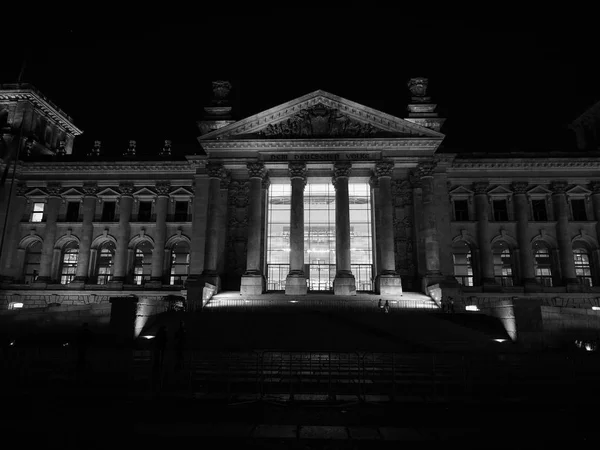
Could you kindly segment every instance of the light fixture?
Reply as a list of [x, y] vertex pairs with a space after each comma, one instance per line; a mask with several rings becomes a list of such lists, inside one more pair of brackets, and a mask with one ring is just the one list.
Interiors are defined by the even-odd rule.
[[295, 300], [290, 300], [290, 303], [296, 303], [299, 301]]
[[142, 338], [148, 339], [152, 339], [156, 336], [150, 335], [146, 335], [141, 337], [144, 337]]
[[600, 310], [600, 306], [592, 306], [592, 310]]
[[468, 305], [464, 308], [468, 311], [479, 311], [479, 308], [475, 305]]
[[500, 343], [507, 341], [505, 340], [507, 339], [498, 338], [494, 339], [493, 340]]

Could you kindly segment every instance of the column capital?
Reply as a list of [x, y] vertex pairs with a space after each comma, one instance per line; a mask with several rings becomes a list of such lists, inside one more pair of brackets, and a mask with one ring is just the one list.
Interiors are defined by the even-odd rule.
[[334, 173], [332, 179], [332, 183], [334, 186], [334, 188], [337, 187], [337, 183], [338, 179], [342, 178], [346, 178], [346, 179], [350, 176], [352, 167], [351, 163], [345, 161], [343, 162], [338, 162], [334, 163], [334, 167], [333, 171]]
[[47, 190], [49, 196], [54, 197], [61, 197], [62, 187], [61, 183], [57, 182], [49, 182], [46, 187], [46, 192]]
[[170, 181], [160, 181], [155, 183], [155, 189], [156, 191], [158, 196], [169, 196], [169, 194], [171, 190], [171, 185]]
[[84, 192], [84, 196], [93, 197], [95, 197], [97, 193], [98, 189], [98, 187], [97, 182], [85, 182], [82, 187], [82, 191]]
[[16, 195], [18, 196], [25, 197], [28, 189], [27, 185], [23, 182], [19, 182], [16, 186]]
[[590, 183], [591, 190], [593, 191], [593, 194], [600, 194], [600, 180], [595, 180]]
[[529, 185], [527, 182], [519, 181], [517, 182], [513, 182], [511, 186], [514, 193], [515, 194], [526, 194]]
[[484, 182], [478, 181], [480, 182], [474, 182], [472, 186], [475, 194], [486, 194], [489, 186], [489, 182]]
[[226, 171], [223, 164], [219, 163], [210, 162], [206, 164], [206, 169], [209, 177], [212, 178], [222, 178], [226, 176]]
[[384, 177], [391, 177], [393, 172], [394, 167], [394, 163], [391, 161], [379, 161], [381, 162], [377, 162], [375, 166], [374, 171], [375, 176], [379, 178]]
[[433, 177], [434, 172], [437, 164], [432, 161], [425, 161], [419, 163], [415, 169], [415, 173], [420, 179]]
[[288, 170], [290, 179], [297, 178], [301, 178], [306, 185], [307, 179], [307, 167], [305, 162], [290, 162], [288, 165]]
[[556, 181], [552, 182], [550, 187], [554, 194], [564, 194], [568, 185], [567, 182], [563, 181]]
[[247, 169], [249, 174], [249, 178], [258, 178], [262, 179], [266, 176], [267, 172], [267, 170], [263, 162], [251, 162], [247, 164]]
[[121, 196], [132, 196], [134, 188], [134, 187], [133, 183], [129, 182], [124, 182], [126, 183], [120, 183], [119, 188], [119, 190], [121, 194]]
[[220, 178], [220, 189], [224, 190], [228, 189], [231, 182], [231, 176], [230, 171], [226, 170], [224, 176]]

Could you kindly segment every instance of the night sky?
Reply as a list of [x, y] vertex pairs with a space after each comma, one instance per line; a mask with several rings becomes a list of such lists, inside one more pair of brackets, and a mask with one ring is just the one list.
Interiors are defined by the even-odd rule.
[[74, 153], [84, 155], [96, 139], [102, 140], [105, 152], [119, 154], [126, 149], [129, 139], [138, 140], [138, 153], [157, 153], [164, 139], [172, 139], [175, 153], [195, 152], [198, 148], [196, 121], [202, 118], [202, 107], [210, 104], [212, 80], [229, 80], [234, 85], [231, 95], [235, 119], [240, 119], [320, 89], [399, 117], [405, 117], [409, 95], [406, 84], [410, 77], [421, 76], [429, 77], [429, 92], [447, 120], [442, 132], [446, 133], [445, 147], [451, 150], [483, 151], [558, 150], [574, 146], [574, 137], [566, 126], [588, 107], [600, 100], [600, 88], [593, 70], [592, 39], [581, 30], [542, 20], [535, 22], [433, 19], [407, 16], [397, 9], [345, 10], [345, 15], [330, 9], [297, 9], [258, 14], [198, 15], [193, 25], [178, 23], [155, 25], [73, 23], [53, 27], [51, 40], [48, 29], [26, 33], [5, 48], [0, 71], [0, 83], [16, 82], [24, 56], [27, 60], [21, 81], [33, 84], [68, 114], [85, 133], [75, 140]]

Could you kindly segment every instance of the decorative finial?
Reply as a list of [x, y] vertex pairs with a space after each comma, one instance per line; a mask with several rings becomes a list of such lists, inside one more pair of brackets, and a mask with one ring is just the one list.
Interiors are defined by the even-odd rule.
[[214, 97], [212, 103], [216, 105], [221, 105], [230, 103], [226, 99], [232, 87], [231, 83], [227, 81], [223, 81], [219, 80], [220, 81], [214, 81], [212, 82]]
[[416, 77], [409, 80], [407, 84], [410, 91], [412, 95], [412, 101], [419, 102], [425, 102], [430, 100], [427, 96], [428, 79], [423, 77]]
[[94, 157], [100, 156], [101, 152], [101, 141], [99, 140], [95, 140], [93, 146], [93, 148], [89, 151], [87, 156], [96, 156]]
[[56, 154], [59, 156], [65, 156], [66, 154], [66, 147], [65, 149], [66, 142], [64, 141], [60, 141], [59, 144], [58, 149], [57, 147]]
[[124, 154], [124, 156], [135, 156], [136, 152], [136, 146], [137, 144], [135, 140], [130, 140], [129, 142], [129, 146]]
[[172, 156], [171, 155], [171, 147], [172, 141], [170, 140], [165, 140], [164, 143], [164, 145], [160, 152], [159, 151], [159, 156], [164, 157]]

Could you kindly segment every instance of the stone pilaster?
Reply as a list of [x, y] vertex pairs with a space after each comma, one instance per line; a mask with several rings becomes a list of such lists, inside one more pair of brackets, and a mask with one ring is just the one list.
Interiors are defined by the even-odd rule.
[[117, 239], [114, 264], [114, 275], [109, 285], [116, 287], [122, 286], [123, 283], [127, 281], [127, 276], [128, 246], [131, 232], [130, 227], [130, 222], [133, 205], [133, 192], [134, 188], [133, 183], [120, 183], [119, 190], [121, 194], [119, 201], [119, 222], [117, 232]]
[[249, 176], [248, 219], [248, 228], [246, 260], [246, 272], [242, 275], [240, 293], [244, 295], [259, 295], [263, 293], [265, 289], [265, 280], [261, 265], [261, 245], [262, 241], [261, 237], [262, 201], [262, 187], [263, 179], [267, 176], [267, 171], [263, 163], [259, 162], [247, 163], [247, 168]]
[[556, 234], [558, 243], [562, 282], [566, 285], [577, 285], [578, 281], [576, 277], [572, 246], [568, 228], [569, 216], [569, 210], [566, 195], [567, 182], [558, 181], [551, 184], [551, 188], [553, 192], [552, 196], [554, 209], [554, 214], [556, 222]]
[[596, 229], [596, 235], [599, 242], [600, 242], [600, 181], [593, 181], [590, 185], [592, 192], [591, 199], [592, 197], [592, 202], [594, 217], [597, 222]]
[[97, 183], [84, 183], [82, 190], [84, 194], [82, 205], [83, 217], [80, 240], [78, 260], [76, 275], [74, 282], [70, 283], [72, 288], [86, 283], [89, 275], [89, 270], [91, 247], [93, 236], [93, 223], [96, 210], [97, 200]]
[[489, 201], [487, 191], [490, 183], [484, 182], [473, 182], [475, 210], [477, 225], [477, 242], [479, 247], [481, 283], [484, 286], [498, 286], [495, 280], [494, 273], [494, 265], [489, 226]]
[[170, 182], [166, 181], [156, 182], [155, 188], [157, 195], [155, 207], [156, 222], [154, 237], [155, 245], [152, 257], [151, 270], [151, 286], [147, 287], [160, 287], [164, 280], [165, 253], [166, 231], [166, 221], [168, 209], [169, 197], [171, 189]]
[[38, 278], [35, 284], [52, 282], [52, 266], [57, 227], [57, 219], [62, 200], [61, 195], [61, 183], [49, 183], [47, 187], [48, 197], [46, 208], [46, 222], [43, 241], [42, 252], [40, 260], [40, 270]]
[[514, 182], [512, 186], [514, 197], [515, 213], [517, 225], [517, 239], [519, 247], [521, 278], [522, 284], [527, 287], [535, 287], [539, 284], [535, 277], [535, 263], [532, 248], [528, 234], [529, 210], [529, 203], [527, 193], [528, 183], [524, 182]]
[[291, 184], [290, 234], [290, 271], [286, 278], [286, 286], [285, 291], [287, 295], [306, 295], [307, 291], [307, 284], [306, 275], [304, 272], [304, 191], [307, 180], [307, 172], [306, 163], [302, 162], [290, 162], [288, 168]]
[[392, 176], [394, 166], [393, 162], [383, 161], [376, 164], [375, 169], [375, 175], [378, 179], [379, 189], [379, 206], [381, 211], [380, 216], [380, 227], [378, 231], [380, 242], [381, 264], [377, 278], [377, 283], [381, 295], [402, 295], [402, 286], [401, 279], [396, 271], [395, 262], [394, 227], [393, 215], [392, 190], [391, 186]]
[[381, 213], [379, 189], [379, 180], [377, 176], [373, 174], [369, 179], [369, 183], [371, 188], [372, 210], [372, 236], [373, 240], [372, 244], [374, 249], [374, 270], [373, 272], [375, 276], [374, 290], [378, 293], [380, 292], [378, 275], [380, 274], [382, 265], [381, 260], [381, 239], [379, 235], [379, 231], [381, 228]]
[[19, 257], [18, 246], [21, 232], [20, 223], [24, 215], [27, 204], [27, 199], [25, 195], [27, 190], [25, 183], [18, 183], [13, 193], [7, 223], [7, 228], [4, 232], [4, 241], [2, 244], [2, 275], [6, 276], [10, 280], [17, 280], [23, 277], [22, 271], [24, 262], [23, 258]]
[[332, 181], [336, 191], [336, 275], [334, 281], [334, 295], [356, 295], [356, 287], [355, 278], [351, 271], [350, 233], [349, 212], [349, 199], [348, 182], [351, 171], [351, 163], [347, 162], [339, 162], [334, 164], [334, 174]]
[[427, 286], [434, 284], [439, 283], [443, 278], [440, 268], [440, 247], [439, 238], [437, 233], [435, 196], [434, 187], [434, 173], [436, 165], [434, 162], [423, 162], [418, 165], [416, 173], [421, 182], [423, 219], [421, 224], [420, 231], [424, 239], [425, 255], [426, 282]]
[[209, 184], [209, 198], [208, 211], [207, 234], [205, 253], [204, 270], [202, 274], [202, 281], [215, 286], [215, 293], [219, 292], [221, 288], [221, 280], [217, 270], [218, 266], [219, 237], [221, 228], [225, 226], [223, 219], [224, 213], [221, 201], [221, 180], [227, 177], [227, 172], [222, 164], [214, 163], [209, 163], [206, 168], [210, 179]]

